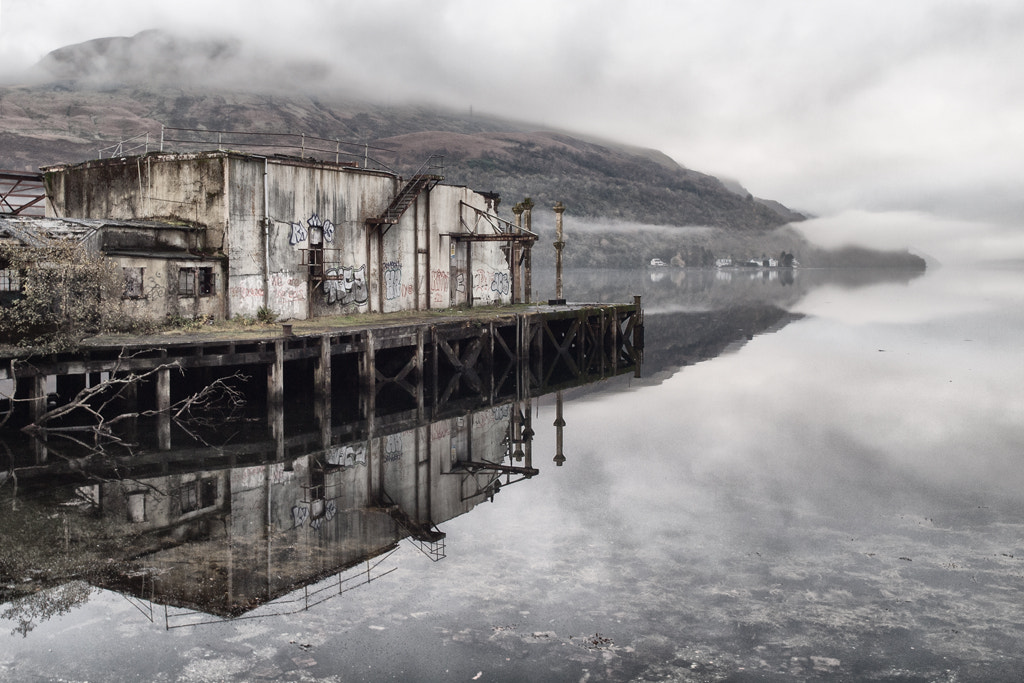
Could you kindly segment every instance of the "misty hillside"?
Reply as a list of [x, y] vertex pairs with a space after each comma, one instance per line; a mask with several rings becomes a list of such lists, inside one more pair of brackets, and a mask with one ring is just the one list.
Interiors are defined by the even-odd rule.
[[[655, 150], [640, 149], [470, 112], [454, 112], [430, 106], [376, 104], [329, 86], [337, 74], [326, 64], [268, 64], [231, 41], [181, 39], [158, 31], [147, 31], [130, 38], [107, 38], [61, 48], [45, 57], [21, 85], [0, 87], [0, 168], [32, 170], [48, 164], [94, 159], [104, 147], [149, 132], [152, 150], [157, 147], [162, 126], [214, 130], [289, 133], [370, 145], [374, 159], [400, 172], [409, 173], [431, 154], [444, 154], [446, 182], [502, 194], [504, 216], [515, 202], [530, 196], [540, 208], [562, 201], [573, 216], [677, 226], [710, 226], [756, 234], [802, 218], [776, 202], [756, 200], [739, 187], [683, 167]], [[355, 146], [339, 146], [355, 155], [349, 159], [359, 160], [365, 151]]]

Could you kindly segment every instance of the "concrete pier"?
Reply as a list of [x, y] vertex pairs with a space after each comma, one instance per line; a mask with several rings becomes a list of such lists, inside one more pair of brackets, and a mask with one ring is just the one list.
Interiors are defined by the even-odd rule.
[[14, 358], [0, 359], [0, 380], [14, 380], [16, 401], [0, 405], [0, 416], [13, 409], [4, 429], [17, 429], [37, 422], [47, 410], [47, 381], [52, 377], [59, 391], [49, 396], [51, 407], [71, 402], [81, 388], [98, 385], [102, 378], [147, 374], [147, 380], [122, 391], [119, 409], [128, 413], [152, 406], [161, 417], [158, 426], [160, 449], [171, 449], [168, 414], [172, 406], [217, 378], [237, 373], [265, 379], [262, 383], [251, 381], [241, 390], [254, 399], [265, 400], [270, 428], [277, 441], [283, 440], [285, 411], [295, 408], [287, 396], [303, 396], [303, 409], [311, 409], [322, 426], [330, 424], [329, 416], [345, 402], [357, 402], [356, 410], [363, 419], [409, 413], [421, 417], [443, 414], [450, 408], [492, 404], [496, 399], [519, 395], [536, 395], [639, 368], [642, 342], [642, 311], [639, 298], [630, 304], [542, 306], [469, 315], [431, 316], [415, 320], [384, 317], [374, 322], [342, 327], [317, 327], [313, 320], [269, 336], [226, 339], [197, 335], [184, 341], [153, 338], [86, 344], [79, 351], [32, 358], [31, 364]]

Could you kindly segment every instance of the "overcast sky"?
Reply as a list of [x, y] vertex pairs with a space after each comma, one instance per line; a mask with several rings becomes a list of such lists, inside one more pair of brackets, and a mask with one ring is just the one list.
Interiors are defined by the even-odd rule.
[[483, 2], [479, 0], [352, 0], [333, 2], [303, 0], [0, 0], [0, 63], [7, 69], [32, 64], [54, 48], [98, 37], [133, 34], [149, 28], [181, 29], [194, 34], [236, 36], [253, 49], [279, 60], [326, 60], [345, 82], [371, 85], [378, 96], [394, 102], [411, 96], [657, 148], [690, 168], [737, 179], [755, 194], [829, 217], [849, 210], [935, 214], [954, 220], [1016, 225], [1024, 211], [1024, 4], [1018, 0], [651, 0], [634, 2], [583, 0]]

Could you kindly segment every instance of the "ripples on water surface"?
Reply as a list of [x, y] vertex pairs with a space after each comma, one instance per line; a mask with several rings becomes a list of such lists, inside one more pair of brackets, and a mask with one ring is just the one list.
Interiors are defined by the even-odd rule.
[[[793, 680], [1016, 680], [1024, 658], [1019, 588], [1024, 584], [1024, 391], [1019, 347], [1024, 325], [1020, 271], [940, 269], [926, 274], [800, 271], [791, 282], [766, 272], [575, 273], [566, 292], [568, 299], [621, 300], [643, 293], [647, 324], [643, 377], [628, 375], [562, 392], [564, 466], [556, 466], [556, 396], [548, 394], [525, 406], [533, 429], [532, 458], [538, 476], [480, 494], [493, 478], [457, 474], [437, 451], [504, 449], [518, 404], [498, 406], [378, 440], [379, 465], [356, 448], [333, 454], [333, 477], [346, 492], [330, 508], [301, 510], [302, 485], [266, 504], [265, 490], [311, 480], [303, 459], [209, 476], [192, 474], [176, 481], [178, 504], [220, 509], [203, 522], [135, 534], [127, 520], [144, 513], [127, 499], [171, 480], [117, 482], [120, 504], [95, 496], [110, 485], [89, 485], [73, 506], [67, 487], [32, 492], [5, 474], [2, 484], [4, 619], [0, 620], [0, 677], [12, 680]], [[390, 542], [398, 517], [359, 498], [368, 466], [397, 481], [424, 459], [427, 442], [455, 482], [435, 490], [445, 511], [443, 559], [435, 562], [409, 540]], [[380, 550], [374, 559], [338, 573], [337, 566]], [[154, 592], [161, 580], [176, 604]], [[278, 528], [268, 536], [261, 527], [269, 517]]]

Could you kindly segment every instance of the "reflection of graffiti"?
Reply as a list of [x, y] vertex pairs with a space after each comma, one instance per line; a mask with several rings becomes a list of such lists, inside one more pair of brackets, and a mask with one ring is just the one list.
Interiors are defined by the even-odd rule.
[[289, 240], [290, 244], [294, 246], [299, 243], [306, 241], [308, 234], [306, 228], [299, 223], [290, 223], [291, 229]]
[[364, 305], [368, 302], [368, 293], [365, 276], [365, 265], [356, 269], [351, 266], [338, 268], [334, 267], [330, 268], [325, 271], [326, 278], [323, 283], [323, 288], [328, 305], [338, 303], [344, 306], [349, 304]]
[[[332, 519], [337, 513], [337, 506], [335, 500], [328, 500], [323, 505], [322, 513], [314, 517], [310, 520], [310, 527], [315, 530], [319, 530], [323, 522]], [[304, 525], [307, 520], [311, 518], [309, 505], [300, 503], [292, 508], [293, 528], [298, 528]]]
[[403, 443], [402, 434], [395, 434], [386, 436], [384, 446], [384, 462], [393, 462], [401, 459], [403, 450]]
[[325, 454], [325, 460], [329, 465], [345, 467], [352, 467], [356, 465], [361, 465], [365, 466], [367, 461], [365, 445], [360, 445], [356, 447], [348, 445], [328, 448]]
[[510, 285], [510, 277], [508, 272], [495, 272], [492, 280], [490, 290], [500, 294], [509, 294], [511, 290]]
[[438, 440], [449, 436], [451, 431], [449, 421], [444, 421], [442, 422], [438, 422], [431, 425], [431, 440]]
[[388, 300], [392, 300], [398, 298], [401, 290], [402, 270], [402, 266], [400, 262], [386, 262], [384, 265], [384, 275], [386, 291], [384, 297]]
[[233, 489], [246, 490], [264, 486], [268, 481], [272, 484], [281, 484], [291, 477], [292, 473], [286, 473], [283, 462], [268, 466], [258, 466], [236, 469], [237, 481], [233, 479], [231, 485]]

